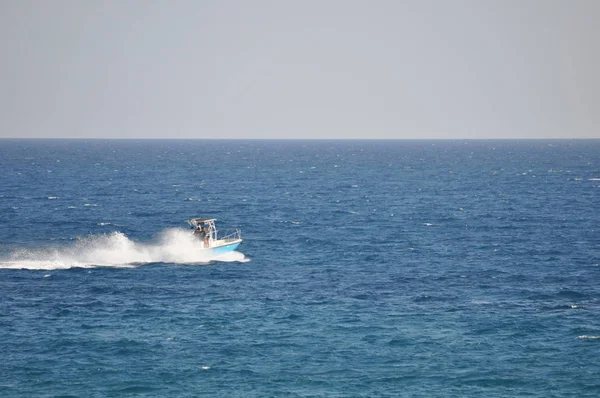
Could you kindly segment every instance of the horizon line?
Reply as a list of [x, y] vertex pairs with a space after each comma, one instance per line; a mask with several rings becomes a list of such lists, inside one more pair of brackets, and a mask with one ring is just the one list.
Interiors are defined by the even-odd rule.
[[387, 138], [255, 138], [222, 138], [190, 137], [0, 137], [0, 140], [21, 140], [25, 141], [30, 140], [103, 140], [126, 141], [130, 140], [181, 141], [187, 140], [226, 141], [520, 141], [533, 141], [554, 140], [558, 141], [581, 140], [600, 140], [600, 137], [579, 137], [569, 138], [563, 137], [559, 138], [541, 137], [523, 137], [501, 138], [488, 137], [484, 138]]

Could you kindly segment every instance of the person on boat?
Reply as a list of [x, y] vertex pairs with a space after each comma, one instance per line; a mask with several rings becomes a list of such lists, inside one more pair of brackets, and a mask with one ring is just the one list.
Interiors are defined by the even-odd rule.
[[203, 226], [202, 228], [200, 237], [203, 238], [205, 246], [208, 246], [209, 244], [209, 235]]

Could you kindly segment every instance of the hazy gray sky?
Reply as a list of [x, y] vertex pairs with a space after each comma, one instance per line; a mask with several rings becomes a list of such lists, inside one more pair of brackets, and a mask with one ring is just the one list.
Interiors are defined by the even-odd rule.
[[332, 0], [172, 1], [0, 0], [0, 137], [339, 138], [600, 138], [600, 0], [474, 0], [358, 1]]

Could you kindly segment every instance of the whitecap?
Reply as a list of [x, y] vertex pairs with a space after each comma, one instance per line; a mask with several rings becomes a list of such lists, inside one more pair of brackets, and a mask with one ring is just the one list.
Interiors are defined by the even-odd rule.
[[97, 207], [98, 205], [99, 204], [85, 203], [84, 206], [87, 207]]
[[54, 196], [48, 196], [47, 199], [52, 200], [60, 199], [58, 197]]
[[587, 340], [591, 340], [600, 339], [600, 336], [592, 335], [582, 335], [577, 337], [578, 339]]

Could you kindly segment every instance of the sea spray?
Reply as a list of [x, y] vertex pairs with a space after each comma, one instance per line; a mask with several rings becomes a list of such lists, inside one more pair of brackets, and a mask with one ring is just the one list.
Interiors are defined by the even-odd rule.
[[242, 262], [249, 261], [241, 252], [234, 252], [217, 255], [213, 255], [202, 249], [196, 237], [187, 230], [173, 228], [163, 230], [154, 241], [146, 243], [138, 242], [130, 239], [123, 232], [115, 232], [104, 234], [98, 234], [79, 238], [71, 245], [59, 247], [50, 247], [35, 249], [20, 249], [15, 251], [6, 259], [0, 259], [0, 268], [33, 269], [61, 269], [79, 267], [87, 268], [100, 266], [107, 267], [129, 267], [141, 264], [159, 262], [185, 264], [204, 264], [214, 261], [237, 261]]

